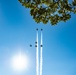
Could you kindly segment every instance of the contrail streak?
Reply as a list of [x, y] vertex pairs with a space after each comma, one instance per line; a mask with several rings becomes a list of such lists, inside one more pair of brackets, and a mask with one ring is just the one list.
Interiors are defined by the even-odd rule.
[[37, 42], [36, 53], [36, 75], [39, 75], [39, 54], [38, 43], [38, 32], [37, 30], [36, 42]]
[[43, 47], [42, 42], [42, 30], [41, 33], [41, 42], [40, 46], [41, 44], [40, 49], [40, 75], [42, 75], [42, 64], [43, 58], [42, 55], [43, 49], [42, 45]]

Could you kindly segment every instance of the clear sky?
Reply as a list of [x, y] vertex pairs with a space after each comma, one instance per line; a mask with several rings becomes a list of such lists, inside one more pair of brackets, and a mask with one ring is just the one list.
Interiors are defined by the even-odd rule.
[[[20, 75], [36, 75], [35, 68], [35, 54], [36, 50], [35, 49], [34, 44], [36, 37], [36, 30], [34, 29], [39, 28], [39, 29], [43, 28], [43, 61], [43, 75], [76, 75], [76, 15], [72, 14], [72, 16], [70, 20], [65, 23], [63, 22], [58, 23], [56, 26], [51, 26], [51, 24], [49, 23], [45, 25], [41, 23], [39, 24], [38, 24], [34, 21], [30, 15], [29, 9], [27, 9], [21, 5], [18, 1], [19, 0], [0, 0], [0, 75], [18, 75], [14, 73], [10, 68], [9, 64], [9, 60], [14, 53], [18, 52], [19, 48], [28, 56], [30, 63], [29, 61], [29, 65], [26, 71], [22, 74]], [[31, 48], [29, 47], [30, 43], [34, 46]], [[40, 30], [39, 32], [39, 36], [40, 34]]]

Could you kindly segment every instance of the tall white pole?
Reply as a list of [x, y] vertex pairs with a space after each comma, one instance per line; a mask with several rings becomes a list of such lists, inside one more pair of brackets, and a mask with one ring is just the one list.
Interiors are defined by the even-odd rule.
[[42, 35], [42, 29], [41, 31], [41, 38], [40, 49], [40, 75], [42, 75], [42, 67], [43, 59], [42, 55], [43, 49], [43, 44], [42, 40], [43, 42]]

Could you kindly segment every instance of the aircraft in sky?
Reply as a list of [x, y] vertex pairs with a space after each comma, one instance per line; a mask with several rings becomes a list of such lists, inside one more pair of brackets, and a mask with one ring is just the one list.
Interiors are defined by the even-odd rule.
[[[38, 44], [37, 40], [35, 43], [35, 47], [37, 47], [37, 42]], [[42, 47], [43, 47], [43, 45], [39, 45]], [[35, 29], [38, 31], [38, 28]], [[42, 31], [43, 31], [42, 27], [41, 30]], [[32, 47], [31, 43], [30, 46], [31, 47]]]
[[43, 47], [43, 45], [40, 46]]
[[30, 43], [30, 47], [32, 47], [32, 45]]
[[34, 43], [37, 44], [37, 42]]
[[43, 31], [43, 29], [40, 30]]
[[34, 46], [37, 47], [37, 45]]
[[38, 27], [36, 30], [38, 31]]

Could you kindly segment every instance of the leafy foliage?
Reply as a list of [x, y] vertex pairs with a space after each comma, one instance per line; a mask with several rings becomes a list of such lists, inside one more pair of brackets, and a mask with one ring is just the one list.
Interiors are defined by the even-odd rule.
[[76, 14], [76, 0], [74, 0], [71, 2], [68, 1], [70, 0], [19, 0], [19, 1], [22, 5], [23, 6], [27, 7], [25, 8], [30, 8], [30, 13], [32, 17], [33, 15], [33, 19], [38, 23], [43, 22], [45, 24], [49, 23], [48, 22], [49, 20], [52, 25], [56, 25], [58, 22], [63, 21], [65, 22], [71, 18], [71, 13], [72, 13]]

